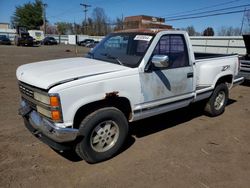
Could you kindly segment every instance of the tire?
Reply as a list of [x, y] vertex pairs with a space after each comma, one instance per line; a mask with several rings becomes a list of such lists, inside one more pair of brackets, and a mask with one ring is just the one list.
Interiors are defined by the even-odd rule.
[[82, 121], [79, 128], [80, 134], [83, 138], [76, 146], [75, 150], [78, 155], [83, 159], [89, 163], [95, 163], [103, 161], [108, 159], [114, 156], [119, 152], [123, 145], [127, 137], [128, 133], [128, 124], [127, 120], [122, 112], [116, 108], [112, 107], [107, 107], [97, 110], [90, 114], [85, 118]]
[[213, 117], [217, 116], [221, 114], [225, 111], [225, 107], [227, 103], [228, 99], [228, 88], [226, 84], [224, 83], [220, 83], [222, 84], [217, 85], [210, 98], [206, 104], [205, 108], [205, 112], [210, 116]]

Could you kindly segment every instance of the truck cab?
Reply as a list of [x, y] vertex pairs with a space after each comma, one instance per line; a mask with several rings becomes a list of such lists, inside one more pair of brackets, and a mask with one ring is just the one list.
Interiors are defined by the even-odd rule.
[[34, 42], [33, 40], [34, 40], [27, 31], [27, 28], [22, 26], [17, 26], [16, 31], [17, 29], [17, 33], [14, 40], [15, 44], [15, 45], [20, 46], [33, 46]]

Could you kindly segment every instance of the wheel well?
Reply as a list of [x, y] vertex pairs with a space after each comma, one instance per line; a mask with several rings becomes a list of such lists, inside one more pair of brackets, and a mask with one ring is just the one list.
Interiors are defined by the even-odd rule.
[[74, 122], [73, 127], [75, 128], [79, 128], [79, 126], [84, 117], [85, 117], [92, 112], [101, 108], [106, 107], [115, 107], [121, 111], [129, 121], [130, 117], [131, 119], [131, 108], [129, 100], [127, 98], [123, 97], [109, 96], [102, 100], [93, 102], [85, 105], [78, 109], [76, 113], [74, 118]]
[[230, 84], [232, 84], [233, 76], [231, 75], [226, 75], [228, 76], [224, 76], [219, 79], [216, 83], [216, 85], [223, 83], [228, 83], [230, 87]]

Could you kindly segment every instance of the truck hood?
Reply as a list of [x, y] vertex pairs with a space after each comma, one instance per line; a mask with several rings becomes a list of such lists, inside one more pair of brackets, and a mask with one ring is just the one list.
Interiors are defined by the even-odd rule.
[[22, 82], [44, 89], [48, 89], [55, 85], [61, 84], [67, 82], [87, 77], [113, 72], [124, 70], [129, 68], [123, 66], [101, 61], [82, 57], [76, 58], [71, 58], [43, 61], [35, 63], [26, 64], [19, 67], [16, 72], [17, 79]]

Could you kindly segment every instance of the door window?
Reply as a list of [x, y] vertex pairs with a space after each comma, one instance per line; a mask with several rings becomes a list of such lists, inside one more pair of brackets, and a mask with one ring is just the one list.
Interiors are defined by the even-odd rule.
[[186, 44], [184, 39], [183, 35], [165, 35], [164, 37], [163, 35], [155, 48], [153, 52], [153, 55], [167, 55], [169, 58], [169, 64], [168, 68], [178, 68], [182, 67], [189, 66], [189, 61]]

